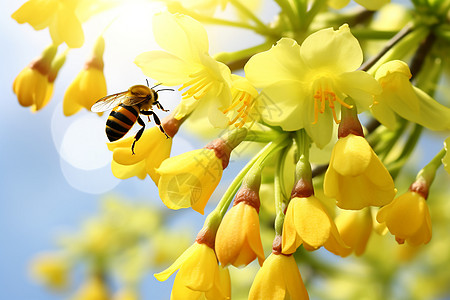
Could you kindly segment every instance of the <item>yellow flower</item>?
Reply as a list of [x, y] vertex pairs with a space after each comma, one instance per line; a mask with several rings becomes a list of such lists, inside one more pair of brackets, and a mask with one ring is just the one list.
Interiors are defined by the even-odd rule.
[[90, 278], [84, 283], [73, 299], [76, 300], [109, 300], [110, 298], [109, 292], [107, 287], [103, 279], [98, 276], [94, 276]]
[[63, 101], [63, 109], [64, 115], [69, 116], [75, 114], [84, 107], [85, 108], [90, 111], [90, 109], [95, 102], [101, 98], [107, 95], [107, 91], [106, 82], [103, 71], [104, 65], [103, 60], [103, 56], [105, 44], [103, 37], [101, 35], [97, 40], [94, 49], [94, 53], [91, 59], [86, 63], [84, 68], [77, 76], [67, 89]]
[[340, 109], [341, 105], [350, 108], [343, 100], [348, 96], [354, 99], [359, 112], [366, 110], [372, 104], [373, 95], [381, 93], [381, 88], [375, 79], [365, 72], [357, 70], [363, 60], [363, 54], [357, 39], [350, 32], [349, 26], [344, 24], [336, 32], [331, 28], [321, 30], [312, 34], [305, 39], [301, 47], [293, 39], [283, 38], [270, 50], [254, 55], [245, 66], [246, 77], [256, 88], [262, 88], [260, 99], [261, 116], [264, 121], [271, 125], [281, 126], [285, 131], [292, 131], [304, 128], [319, 148], [323, 148], [330, 141], [333, 125], [333, 119], [338, 122], [337, 115]]
[[262, 267], [258, 272], [251, 287], [248, 299], [251, 300], [267, 300], [265, 299], [277, 300], [292, 299], [305, 300], [309, 299], [309, 297], [305, 287], [294, 257], [292, 255], [288, 255], [272, 253], [265, 261]]
[[294, 253], [298, 247], [302, 244], [306, 250], [313, 251], [323, 246], [329, 251], [337, 255], [345, 255], [348, 248], [340, 236], [337, 228], [335, 224], [324, 207], [316, 197], [313, 195], [306, 198], [300, 198], [296, 197], [291, 200], [288, 206], [283, 226], [282, 243], [282, 253], [287, 254]]
[[261, 266], [264, 260], [264, 251], [262, 245], [260, 234], [259, 219], [258, 213], [259, 209], [259, 204], [258, 209], [244, 202], [236, 203], [225, 216], [220, 225], [217, 234], [215, 247], [218, 259], [224, 266], [231, 264], [236, 267], [249, 264], [257, 257]]
[[217, 186], [222, 176], [223, 168], [221, 159], [217, 157], [213, 149], [198, 149], [164, 160], [156, 171], [161, 176], [158, 183], [159, 193], [162, 200], [167, 207], [171, 209], [177, 209], [191, 207], [203, 215], [204, 209], [211, 195]]
[[52, 72], [52, 61], [53, 61], [57, 51], [57, 46], [52, 45], [45, 50], [40, 57], [34, 61], [20, 72], [13, 83], [13, 90], [17, 97], [20, 104], [25, 107], [30, 107], [33, 112], [40, 110], [49, 102], [53, 92], [53, 82], [56, 77], [51, 81], [49, 77]]
[[227, 127], [228, 121], [222, 111], [231, 105], [231, 71], [225, 64], [215, 61], [208, 53], [209, 44], [207, 34], [202, 24], [188, 16], [165, 12], [154, 15], [153, 24], [155, 40], [165, 51], [152, 51], [143, 53], [136, 57], [135, 62], [142, 70], [144, 74], [168, 86], [182, 85], [180, 90], [184, 90], [182, 103], [175, 116], [176, 120], [182, 118], [198, 105], [207, 103], [209, 110], [208, 116], [211, 123], [218, 127]]
[[402, 245], [405, 241], [414, 246], [422, 244], [427, 244], [431, 239], [432, 234], [430, 213], [425, 198], [420, 193], [411, 191], [409, 191], [395, 199], [389, 204], [380, 209], [377, 215], [377, 221], [381, 223], [385, 223], [391, 233], [395, 236], [398, 243]]
[[75, 12], [78, 2], [73, 0], [68, 1], [54, 0], [29, 0], [20, 7], [17, 11], [12, 14], [12, 18], [21, 24], [28, 23], [36, 30], [41, 30], [48, 27], [54, 44], [58, 45], [64, 42], [71, 48], [78, 48], [82, 46], [84, 42], [84, 35], [80, 20], [78, 18]]
[[69, 266], [66, 260], [62, 257], [54, 254], [46, 254], [39, 255], [39, 256], [32, 260], [31, 269], [32, 275], [38, 280], [49, 286], [50, 288], [59, 289], [65, 288], [68, 284]]
[[[355, 0], [355, 2], [365, 7], [366, 9], [371, 10], [377, 10], [379, 9], [386, 4], [390, 2], [390, 0]], [[335, 9], [339, 9], [343, 8], [349, 4], [350, 0], [328, 0], [328, 5], [333, 8]]]
[[395, 195], [396, 191], [393, 180], [388, 171], [379, 159], [364, 137], [351, 134], [339, 139], [333, 149], [329, 166], [326, 172], [324, 180], [324, 192], [327, 197], [336, 198], [338, 207], [345, 209], [361, 209], [368, 206], [380, 206], [385, 205], [391, 202]]
[[376, 72], [375, 77], [381, 85], [383, 90], [381, 94], [376, 96], [374, 103], [370, 108], [375, 118], [388, 128], [393, 129], [396, 127], [397, 113], [400, 117], [419, 124], [432, 130], [446, 130], [450, 129], [450, 108], [444, 106], [419, 89], [413, 86], [409, 80], [412, 76], [409, 69], [408, 65], [402, 61], [394, 60], [381, 65]]
[[[141, 179], [145, 179], [148, 174], [157, 185], [160, 177], [156, 170], [160, 166], [162, 162], [170, 156], [172, 144], [172, 138], [167, 139], [165, 135], [161, 133], [158, 127], [154, 126], [149, 129], [146, 129], [139, 140], [135, 145], [135, 154], [133, 155], [131, 148], [134, 139], [134, 135], [108, 144], [108, 149], [113, 152], [113, 160], [111, 164], [111, 168], [114, 176], [120, 179], [126, 179], [135, 176]], [[163, 122], [163, 127], [165, 127]]]
[[373, 226], [373, 222], [371, 213], [370, 208], [364, 208], [363, 210], [355, 211], [345, 210], [347, 211], [342, 211], [336, 219], [335, 222], [339, 232], [342, 239], [350, 248], [344, 253], [344, 257], [348, 255], [353, 251], [357, 257], [363, 254], [372, 231]]
[[203, 243], [196, 242], [181, 255], [169, 268], [162, 272], [154, 275], [159, 281], [165, 281], [177, 270], [179, 270], [176, 276], [172, 290], [171, 299], [174, 300], [180, 299], [184, 300], [204, 298], [211, 300], [222, 299], [230, 299], [231, 290], [230, 279], [228, 269], [223, 268], [218, 265], [216, 256], [213, 249]]

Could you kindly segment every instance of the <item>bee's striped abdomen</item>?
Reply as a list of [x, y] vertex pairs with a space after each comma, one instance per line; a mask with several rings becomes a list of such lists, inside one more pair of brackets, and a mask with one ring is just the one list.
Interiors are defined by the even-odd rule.
[[106, 133], [108, 138], [110, 142], [117, 140], [121, 138], [129, 131], [136, 121], [139, 115], [139, 106], [125, 106], [121, 104], [114, 108], [111, 112], [107, 120], [106, 127]]

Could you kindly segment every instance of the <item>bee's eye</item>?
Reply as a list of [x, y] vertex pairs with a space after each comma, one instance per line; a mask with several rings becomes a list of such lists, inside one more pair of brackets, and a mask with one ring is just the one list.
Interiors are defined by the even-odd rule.
[[154, 92], [154, 101], [157, 101], [158, 99], [158, 93], [156, 92]]

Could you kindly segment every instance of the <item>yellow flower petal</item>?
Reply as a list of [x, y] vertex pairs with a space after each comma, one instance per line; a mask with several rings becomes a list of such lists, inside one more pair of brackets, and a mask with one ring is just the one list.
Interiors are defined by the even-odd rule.
[[[335, 153], [335, 157], [333, 161], [333, 167], [340, 175], [347, 176], [355, 176], [359, 175], [364, 172], [367, 168], [372, 158], [372, 151], [370, 146], [367, 141], [362, 137], [351, 134], [346, 137], [338, 140], [333, 150]], [[345, 158], [351, 158], [349, 159], [343, 159]]]
[[275, 300], [294, 299], [305, 300], [309, 299], [306, 289], [304, 285], [295, 260], [292, 255], [287, 256], [281, 254], [279, 255], [272, 253], [266, 260], [261, 268], [258, 272], [255, 278], [249, 293], [248, 300], [263, 300], [268, 299]]
[[208, 149], [199, 149], [182, 154], [165, 160], [156, 171], [161, 175], [158, 185], [159, 189], [159, 194], [163, 202], [171, 209], [177, 209], [191, 207], [195, 210], [203, 214], [204, 208], [211, 195], [220, 181], [223, 172], [222, 161], [215, 156], [214, 150]]
[[391, 233], [396, 236], [396, 239], [401, 242], [405, 240], [414, 245], [425, 244], [429, 242], [431, 238], [431, 224], [428, 206], [427, 206], [426, 201], [421, 195], [415, 192], [408, 191], [408, 192], [395, 199], [392, 203], [381, 208], [377, 215], [377, 221], [381, 223], [385, 223]]
[[163, 271], [154, 275], [156, 279], [160, 281], [164, 281], [166, 280], [176, 271], [183, 265], [186, 260], [190, 259], [191, 256], [195, 255], [198, 250], [201, 244], [195, 243], [189, 247], [170, 267]]
[[396, 191], [393, 180], [388, 171], [370, 147], [364, 138], [351, 134], [337, 141], [333, 152], [329, 167], [325, 175], [324, 182], [324, 192], [327, 197], [336, 198], [338, 206], [345, 209], [361, 209], [369, 205], [378, 206], [386, 205], [391, 202], [395, 195]]
[[39, 30], [43, 29], [49, 25], [52, 17], [56, 11], [58, 7], [58, 1], [52, 0], [31, 0], [26, 2], [16, 11], [12, 14], [12, 18], [21, 24], [25, 23], [29, 23], [35, 30]]
[[294, 198], [291, 202], [296, 199], [293, 209], [295, 209], [294, 216], [294, 222], [297, 232], [304, 242], [315, 248], [321, 247], [330, 236], [331, 224], [330, 219], [320, 201], [313, 196], [306, 198]]
[[350, 247], [343, 256], [349, 255], [354, 250], [355, 255], [359, 256], [363, 254], [372, 231], [373, 226], [373, 222], [371, 213], [369, 208], [366, 208], [360, 211], [341, 211], [341, 213], [336, 219], [336, 225], [342, 238], [346, 245]]
[[305, 66], [300, 55], [300, 47], [295, 40], [288, 38], [281, 38], [270, 50], [259, 53], [251, 57], [244, 67], [247, 79], [254, 85], [258, 87], [263, 88], [277, 81], [297, 81], [299, 80], [298, 76], [304, 72]]
[[157, 43], [165, 50], [183, 59], [193, 60], [199, 62], [199, 54], [203, 54], [208, 53], [209, 45], [206, 31], [201, 23], [188, 16], [180, 14], [173, 14], [166, 12], [162, 12], [153, 16], [153, 20], [154, 36]]
[[242, 202], [231, 208], [222, 221], [217, 232], [215, 247], [218, 259], [224, 266], [231, 264], [237, 267], [248, 264], [258, 256], [261, 266], [264, 259], [264, 254], [259, 231], [259, 217], [256, 209]]
[[177, 85], [190, 79], [189, 74], [194, 73], [200, 70], [201, 65], [196, 66], [187, 64], [183, 59], [175, 55], [161, 51], [150, 51], [142, 53], [135, 58], [135, 64], [140, 67], [145, 75], [156, 79], [157, 81], [169, 86]]
[[84, 35], [82, 27], [80, 22], [75, 14], [75, 11], [64, 4], [60, 5], [55, 18], [49, 27], [50, 33], [55, 44], [58, 44], [62, 42], [65, 42], [69, 48], [78, 48], [82, 46], [84, 42]]
[[132, 144], [135, 140], [134, 135], [108, 144], [109, 150], [113, 151], [113, 160], [111, 165], [113, 173], [117, 178], [124, 179], [134, 176], [136, 176], [141, 179], [145, 179], [147, 173], [157, 185], [160, 177], [156, 170], [163, 161], [169, 157], [173, 141], [172, 138], [167, 139], [165, 135], [161, 133], [158, 127], [154, 126], [144, 131], [139, 141], [135, 143], [134, 154], [132, 153], [131, 148]]
[[336, 31], [331, 28], [321, 30], [308, 36], [303, 42], [300, 50], [301, 56], [306, 64], [311, 68], [315, 68], [320, 69], [325, 68], [331, 72], [342, 73], [356, 70], [361, 64], [363, 60], [363, 56], [361, 48], [358, 41], [351, 33], [348, 25], [344, 24]]

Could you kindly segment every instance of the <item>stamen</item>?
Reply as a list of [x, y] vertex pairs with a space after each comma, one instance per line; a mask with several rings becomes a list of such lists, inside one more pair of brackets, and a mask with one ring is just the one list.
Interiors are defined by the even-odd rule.
[[[229, 125], [235, 124], [235, 127], [241, 128], [247, 121], [249, 113], [255, 104], [251, 95], [248, 93], [241, 91], [236, 93], [230, 106], [223, 111], [224, 115], [237, 107], [240, 107], [235, 110], [235, 114], [233, 118], [229, 121]], [[240, 119], [240, 120], [237, 124], [236, 122]]]
[[201, 90], [201, 94], [199, 95], [197, 95], [193, 94], [193, 97], [197, 100], [201, 98], [205, 95], [208, 90], [208, 89], [213, 83], [214, 82], [210, 81], [207, 83], [203, 86], [202, 86]]
[[318, 121], [319, 105], [318, 105], [320, 97], [321, 98], [316, 92], [316, 95], [314, 97], [314, 122], [311, 124], [316, 124]]
[[337, 125], [341, 122], [337, 117], [335, 107], [335, 103], [336, 101], [343, 106], [349, 109], [351, 109], [353, 106], [346, 103], [339, 98], [331, 88], [326, 83], [323, 78], [318, 80], [314, 86], [315, 93], [314, 96], [314, 122], [311, 124], [316, 124], [318, 121], [318, 116], [319, 112], [324, 114], [326, 107], [327, 102], [329, 107], [332, 111], [333, 118]]
[[201, 70], [191, 74], [188, 76], [192, 79], [184, 83], [179, 89], [179, 91], [189, 88], [181, 94], [183, 98], [193, 97], [198, 100], [206, 93], [208, 89], [214, 82], [210, 77], [206, 69], [201, 69]]

